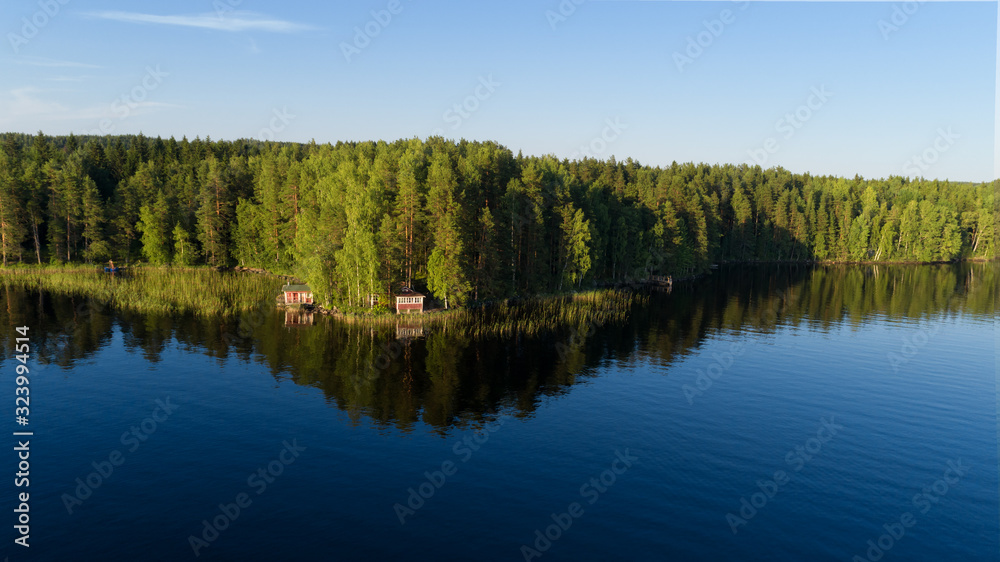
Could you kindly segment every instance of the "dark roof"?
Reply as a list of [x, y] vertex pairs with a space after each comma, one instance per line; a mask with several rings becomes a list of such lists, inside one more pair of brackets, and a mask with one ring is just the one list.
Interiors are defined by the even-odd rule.
[[311, 292], [308, 285], [298, 284], [283, 285], [283, 292]]
[[395, 296], [399, 297], [400, 296], [423, 297], [426, 296], [407, 287], [403, 287]]

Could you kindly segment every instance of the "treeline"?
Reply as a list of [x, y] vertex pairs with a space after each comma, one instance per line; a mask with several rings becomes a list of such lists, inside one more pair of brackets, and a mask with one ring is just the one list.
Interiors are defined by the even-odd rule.
[[38, 135], [0, 134], [0, 249], [4, 263], [143, 261], [154, 264], [241, 265], [294, 274], [307, 280], [322, 302], [348, 307], [366, 305], [369, 296], [407, 285], [428, 290], [445, 305], [570, 289], [584, 285], [696, 271], [718, 261], [939, 261], [997, 257], [997, 182], [977, 185], [899, 178], [872, 180], [793, 174], [781, 168], [680, 164], [656, 169], [633, 161], [559, 160], [552, 156], [525, 157], [493, 142], [446, 141], [440, 137], [331, 145], [148, 138], [143, 136], [51, 137]]

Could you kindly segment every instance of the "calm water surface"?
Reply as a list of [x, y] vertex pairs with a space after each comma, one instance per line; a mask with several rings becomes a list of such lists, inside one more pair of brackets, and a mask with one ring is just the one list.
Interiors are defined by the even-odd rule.
[[[13, 546], [13, 485], [3, 494], [9, 521], [4, 555], [14, 560], [190, 560], [263, 560], [690, 560], [997, 560], [999, 553], [996, 329], [997, 265], [722, 268], [703, 280], [652, 296], [624, 325], [578, 326], [535, 338], [472, 340], [444, 331], [349, 329], [322, 316], [288, 327], [284, 312], [226, 320], [141, 315], [91, 306], [85, 299], [4, 289], [4, 378], [9, 397], [14, 395], [14, 325], [31, 327], [31, 548]], [[15, 473], [16, 456], [10, 453], [4, 463]]]

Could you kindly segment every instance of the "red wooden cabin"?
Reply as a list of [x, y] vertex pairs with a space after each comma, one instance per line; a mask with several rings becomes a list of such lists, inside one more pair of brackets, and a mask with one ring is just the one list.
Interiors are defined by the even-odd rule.
[[396, 307], [397, 313], [423, 312], [423, 302], [425, 295], [418, 293], [405, 286], [396, 297]]
[[307, 285], [293, 285], [292, 284], [283, 286], [285, 304], [313, 304], [313, 294]]

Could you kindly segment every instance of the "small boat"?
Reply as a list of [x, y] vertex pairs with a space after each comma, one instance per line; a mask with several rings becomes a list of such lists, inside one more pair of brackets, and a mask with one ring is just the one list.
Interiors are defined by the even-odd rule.
[[124, 272], [125, 268], [121, 267], [106, 267], [108, 266], [104, 267], [104, 272], [111, 273], [115, 273]]

